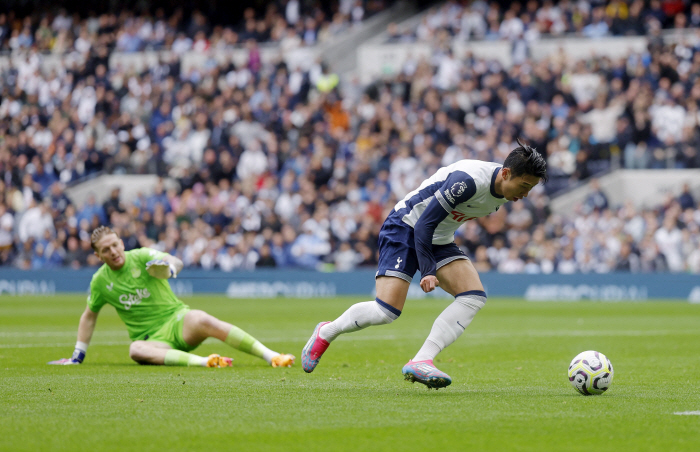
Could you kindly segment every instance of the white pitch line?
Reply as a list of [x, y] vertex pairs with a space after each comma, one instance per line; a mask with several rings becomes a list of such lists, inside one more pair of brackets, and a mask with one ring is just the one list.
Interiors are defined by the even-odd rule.
[[[467, 333], [469, 339], [512, 338], [525, 337], [636, 337], [674, 335], [699, 335], [700, 331], [696, 330], [679, 331], [669, 330], [633, 330], [616, 332], [610, 331], [528, 331], [520, 333], [505, 332]], [[372, 335], [362, 335], [342, 336], [337, 340], [346, 341], [387, 341], [401, 339], [424, 339], [425, 334], [414, 334]], [[65, 337], [74, 337], [76, 332], [40, 332], [34, 333], [28, 332], [26, 333], [0, 333], [0, 337], [50, 337], [54, 336]], [[60, 343], [0, 344], [0, 349], [45, 347], [50, 348], [71, 346], [75, 343]], [[309, 336], [267, 337], [263, 336], [257, 336], [261, 342], [305, 342]], [[126, 335], [126, 331], [107, 331], [98, 333], [100, 336], [115, 337], [122, 337]], [[101, 342], [93, 342], [94, 345], [128, 345], [132, 341]], [[213, 339], [208, 339], [206, 343], [219, 342]]]
[[[0, 337], [15, 337], [19, 338], [32, 337], [71, 337], [77, 335], [77, 331], [58, 331], [56, 332], [0, 332]], [[101, 336], [126, 336], [127, 332], [124, 330], [116, 331], [102, 331], [98, 333]]]
[[672, 414], [677, 415], [696, 415], [700, 416], [700, 411], [686, 411], [684, 412], [675, 412]]
[[[53, 343], [49, 344], [39, 343], [35, 343], [33, 344], [0, 344], [0, 349], [7, 349], [30, 348], [35, 348], [39, 347], [44, 348], [56, 348], [71, 347], [75, 346], [75, 343]], [[132, 341], [108, 341], [104, 342], [100, 341], [91, 342], [91, 345], [105, 346], [124, 345], [129, 345]]]

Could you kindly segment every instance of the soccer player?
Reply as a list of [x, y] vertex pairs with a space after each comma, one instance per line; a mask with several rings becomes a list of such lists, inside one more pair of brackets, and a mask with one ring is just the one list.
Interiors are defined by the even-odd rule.
[[464, 222], [493, 213], [508, 201], [517, 201], [527, 196], [534, 186], [547, 179], [546, 162], [536, 150], [518, 141], [519, 146], [510, 153], [503, 165], [475, 160], [462, 160], [440, 169], [396, 205], [385, 221], [379, 235], [379, 261], [376, 276], [376, 299], [355, 304], [334, 321], [318, 323], [302, 352], [302, 367], [307, 372], [312, 372], [331, 342], [341, 334], [357, 331], [373, 325], [389, 324], [398, 318], [402, 312], [412, 278], [418, 269], [421, 274], [420, 288], [427, 293], [439, 286], [454, 297], [454, 301], [435, 320], [429, 335], [416, 355], [402, 368], [405, 380], [422, 383], [430, 388], [442, 388], [451, 384], [451, 378], [433, 365], [434, 358], [460, 336], [487, 300], [480, 278], [472, 263], [454, 243], [454, 233]]
[[77, 341], [72, 357], [52, 362], [48, 364], [79, 364], [83, 362], [101, 308], [106, 304], [114, 306], [119, 316], [126, 325], [132, 342], [129, 349], [130, 358], [140, 364], [187, 366], [230, 367], [233, 359], [215, 354], [204, 357], [190, 353], [207, 338], [214, 337], [239, 350], [264, 359], [273, 367], [291, 367], [295, 359], [293, 355], [274, 352], [239, 328], [216, 318], [200, 310], [192, 310], [174, 295], [167, 278], [176, 277], [183, 267], [181, 260], [166, 253], [148, 248], [137, 249], [125, 252], [123, 242], [115, 232], [106, 226], [100, 226], [91, 233], [92, 248], [103, 264], [92, 277], [86, 308], [80, 319]]

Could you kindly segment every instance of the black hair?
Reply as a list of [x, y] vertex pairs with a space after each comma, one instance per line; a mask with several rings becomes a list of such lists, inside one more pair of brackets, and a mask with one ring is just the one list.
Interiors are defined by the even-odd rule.
[[503, 166], [505, 168], [509, 168], [513, 177], [518, 177], [527, 174], [540, 178], [542, 182], [546, 182], [548, 178], [547, 173], [547, 163], [540, 153], [535, 149], [521, 142], [520, 139], [516, 139], [519, 146], [512, 151], [505, 160]]

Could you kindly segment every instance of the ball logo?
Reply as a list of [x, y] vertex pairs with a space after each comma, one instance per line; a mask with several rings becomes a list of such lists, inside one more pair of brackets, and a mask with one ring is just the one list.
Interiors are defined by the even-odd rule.
[[466, 190], [466, 183], [463, 182], [459, 182], [454, 184], [451, 188], [451, 192], [454, 197], [458, 197], [462, 195]]

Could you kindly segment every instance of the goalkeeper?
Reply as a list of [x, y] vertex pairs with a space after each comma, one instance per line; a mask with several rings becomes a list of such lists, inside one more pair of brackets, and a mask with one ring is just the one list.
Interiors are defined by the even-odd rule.
[[207, 338], [214, 337], [241, 351], [264, 359], [273, 367], [291, 367], [295, 358], [291, 355], [274, 352], [239, 328], [216, 318], [200, 310], [192, 310], [175, 296], [166, 279], [176, 277], [183, 267], [181, 260], [166, 253], [147, 248], [138, 249], [125, 252], [123, 242], [116, 232], [105, 226], [99, 226], [91, 235], [92, 248], [103, 264], [92, 277], [86, 308], [80, 319], [76, 348], [72, 357], [52, 362], [48, 364], [79, 364], [83, 362], [95, 327], [99, 311], [106, 303], [114, 306], [121, 319], [126, 325], [132, 342], [129, 349], [130, 358], [140, 364], [187, 366], [230, 367], [233, 359], [214, 354], [204, 357], [190, 353]]

